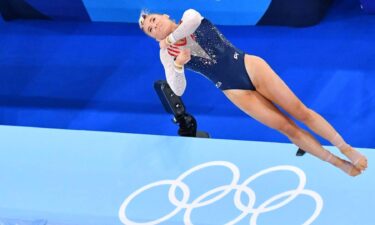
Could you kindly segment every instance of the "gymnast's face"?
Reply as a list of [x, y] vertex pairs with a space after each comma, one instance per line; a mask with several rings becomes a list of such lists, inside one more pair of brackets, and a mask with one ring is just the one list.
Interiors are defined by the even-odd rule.
[[151, 37], [154, 38], [159, 41], [164, 40], [171, 32], [172, 34], [174, 22], [170, 20], [168, 15], [152, 14], [150, 14], [145, 17], [143, 22], [142, 24], [142, 28], [145, 33]]

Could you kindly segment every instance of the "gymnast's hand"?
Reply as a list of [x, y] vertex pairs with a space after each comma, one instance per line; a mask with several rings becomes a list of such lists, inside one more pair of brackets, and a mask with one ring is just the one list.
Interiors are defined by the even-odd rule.
[[181, 66], [186, 64], [187, 63], [191, 60], [191, 54], [190, 49], [182, 49], [178, 56], [177, 57], [175, 61], [178, 65], [182, 65]]

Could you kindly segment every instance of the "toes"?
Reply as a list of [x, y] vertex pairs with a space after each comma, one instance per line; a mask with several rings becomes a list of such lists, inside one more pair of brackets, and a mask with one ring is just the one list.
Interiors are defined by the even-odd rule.
[[355, 165], [355, 168], [358, 170], [362, 171], [366, 169], [366, 166], [362, 164], [359, 163]]
[[367, 167], [367, 158], [359, 152], [354, 149], [349, 150], [351, 151], [344, 152], [347, 154], [345, 154], [350, 160], [358, 170], [365, 170]]
[[366, 166], [366, 161], [365, 160], [361, 160], [358, 164], [358, 166], [362, 167], [363, 168], [367, 167]]
[[367, 160], [368, 159], [364, 158], [362, 159], [355, 165], [358, 169], [363, 170], [365, 170], [367, 167]]

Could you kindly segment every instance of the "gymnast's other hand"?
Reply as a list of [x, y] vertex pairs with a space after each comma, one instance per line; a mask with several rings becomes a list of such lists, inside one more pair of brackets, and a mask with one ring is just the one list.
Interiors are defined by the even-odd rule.
[[175, 63], [176, 61], [176, 64], [180, 65], [184, 65], [190, 61], [191, 59], [191, 54], [190, 49], [183, 49], [176, 58]]

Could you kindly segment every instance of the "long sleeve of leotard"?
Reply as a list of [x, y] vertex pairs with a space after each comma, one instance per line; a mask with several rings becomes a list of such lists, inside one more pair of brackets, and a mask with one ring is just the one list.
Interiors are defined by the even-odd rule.
[[199, 26], [203, 18], [200, 13], [193, 9], [189, 9], [185, 11], [181, 20], [182, 21], [180, 25], [178, 26], [176, 30], [169, 35], [168, 38], [171, 43], [174, 43], [183, 38], [195, 32], [195, 31]]
[[160, 49], [160, 58], [165, 70], [165, 74], [167, 82], [171, 88], [172, 90], [176, 95], [180, 96], [184, 93], [186, 86], [186, 80], [184, 72], [184, 69], [178, 70], [180, 69], [175, 68], [174, 63], [174, 58], [168, 54], [168, 50], [166, 49]]

